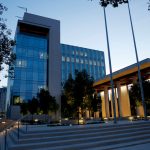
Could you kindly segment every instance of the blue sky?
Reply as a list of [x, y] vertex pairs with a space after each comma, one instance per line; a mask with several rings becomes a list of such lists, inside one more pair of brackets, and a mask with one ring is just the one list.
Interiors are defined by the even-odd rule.
[[[101, 50], [104, 51], [105, 55], [106, 70], [109, 74], [108, 58], [105, 32], [104, 20], [103, 15], [103, 11], [102, 7], [98, 3], [99, 0], [95, 0], [92, 2], [89, 0], [26, 0], [0, 0], [4, 5], [8, 7], [8, 11], [3, 15], [7, 19], [7, 23], [8, 27], [12, 30], [12, 37], [14, 37], [17, 21], [18, 18], [15, 16], [23, 17], [24, 10], [18, 8], [17, 6], [27, 7], [29, 13], [31, 13], [55, 19], [60, 20], [61, 24], [61, 43]], [[110, 46], [112, 61], [112, 70], [115, 71], [127, 66], [136, 62], [135, 54], [134, 49], [131, 31], [128, 13], [127, 4], [124, 4], [117, 8], [112, 8], [110, 5], [106, 10], [107, 14], [108, 28], [110, 42]], [[131, 10], [137, 45], [139, 60], [145, 59], [150, 57], [150, 12], [147, 10], [148, 8], [147, 0], [130, 0]], [[0, 86], [6, 86], [7, 82], [2, 77], [2, 72], [0, 75], [1, 81]]]

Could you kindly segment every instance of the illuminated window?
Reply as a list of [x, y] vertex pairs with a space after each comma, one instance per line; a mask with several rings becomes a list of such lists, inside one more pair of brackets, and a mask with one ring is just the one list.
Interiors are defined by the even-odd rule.
[[40, 59], [47, 59], [48, 58], [47, 53], [43, 52], [40, 52], [39, 55]]
[[18, 60], [17, 63], [17, 67], [26, 67], [27, 66], [27, 62], [24, 60]]

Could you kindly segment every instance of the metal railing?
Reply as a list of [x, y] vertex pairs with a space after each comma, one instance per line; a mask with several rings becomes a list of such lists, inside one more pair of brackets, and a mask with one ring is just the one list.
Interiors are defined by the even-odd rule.
[[[17, 131], [17, 137], [18, 143], [20, 138], [20, 134], [21, 128], [20, 130], [21, 126], [21, 120], [22, 120], [28, 116], [29, 115], [26, 115], [24, 116], [19, 119], [15, 121], [13, 121], [5, 127], [0, 130], [0, 150], [7, 150], [9, 145], [8, 144], [13, 141], [11, 139], [9, 136], [11, 133], [12, 135], [12, 133]], [[25, 132], [27, 132], [27, 125], [26, 123]], [[7, 124], [7, 120], [5, 123], [4, 121], [1, 123], [6, 124]]]

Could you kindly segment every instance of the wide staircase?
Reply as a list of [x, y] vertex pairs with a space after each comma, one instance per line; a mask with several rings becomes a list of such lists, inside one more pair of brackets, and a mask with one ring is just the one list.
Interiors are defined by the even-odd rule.
[[113, 122], [110, 126], [109, 124], [89, 125], [61, 127], [30, 127], [26, 133], [25, 128], [25, 126], [22, 130], [19, 136], [19, 140], [18, 137], [17, 130], [11, 134], [9, 136], [9, 141], [8, 150], [30, 150], [34, 149], [39, 150], [81, 150], [79, 149], [88, 150], [114, 150], [118, 149], [132, 146], [141, 144], [150, 143], [150, 121], [141, 121], [139, 122], [133, 122], [127, 123], [129, 122], [113, 124]]

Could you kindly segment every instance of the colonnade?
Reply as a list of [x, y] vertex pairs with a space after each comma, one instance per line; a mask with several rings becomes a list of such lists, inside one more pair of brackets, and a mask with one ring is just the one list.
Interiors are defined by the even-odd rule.
[[[132, 115], [131, 113], [130, 102], [128, 86], [126, 85], [121, 85], [119, 81], [116, 83], [116, 87], [114, 88], [115, 98], [116, 114], [117, 119], [118, 117], [122, 118], [123, 117], [128, 117]], [[112, 117], [113, 119], [114, 113], [112, 99], [112, 94], [111, 89], [108, 89], [108, 86], [104, 86], [104, 91], [102, 91], [100, 92], [101, 96], [102, 104], [102, 118], [110, 118]], [[141, 116], [142, 118], [144, 115], [143, 107], [141, 106], [139, 107], [137, 107], [137, 115]]]

